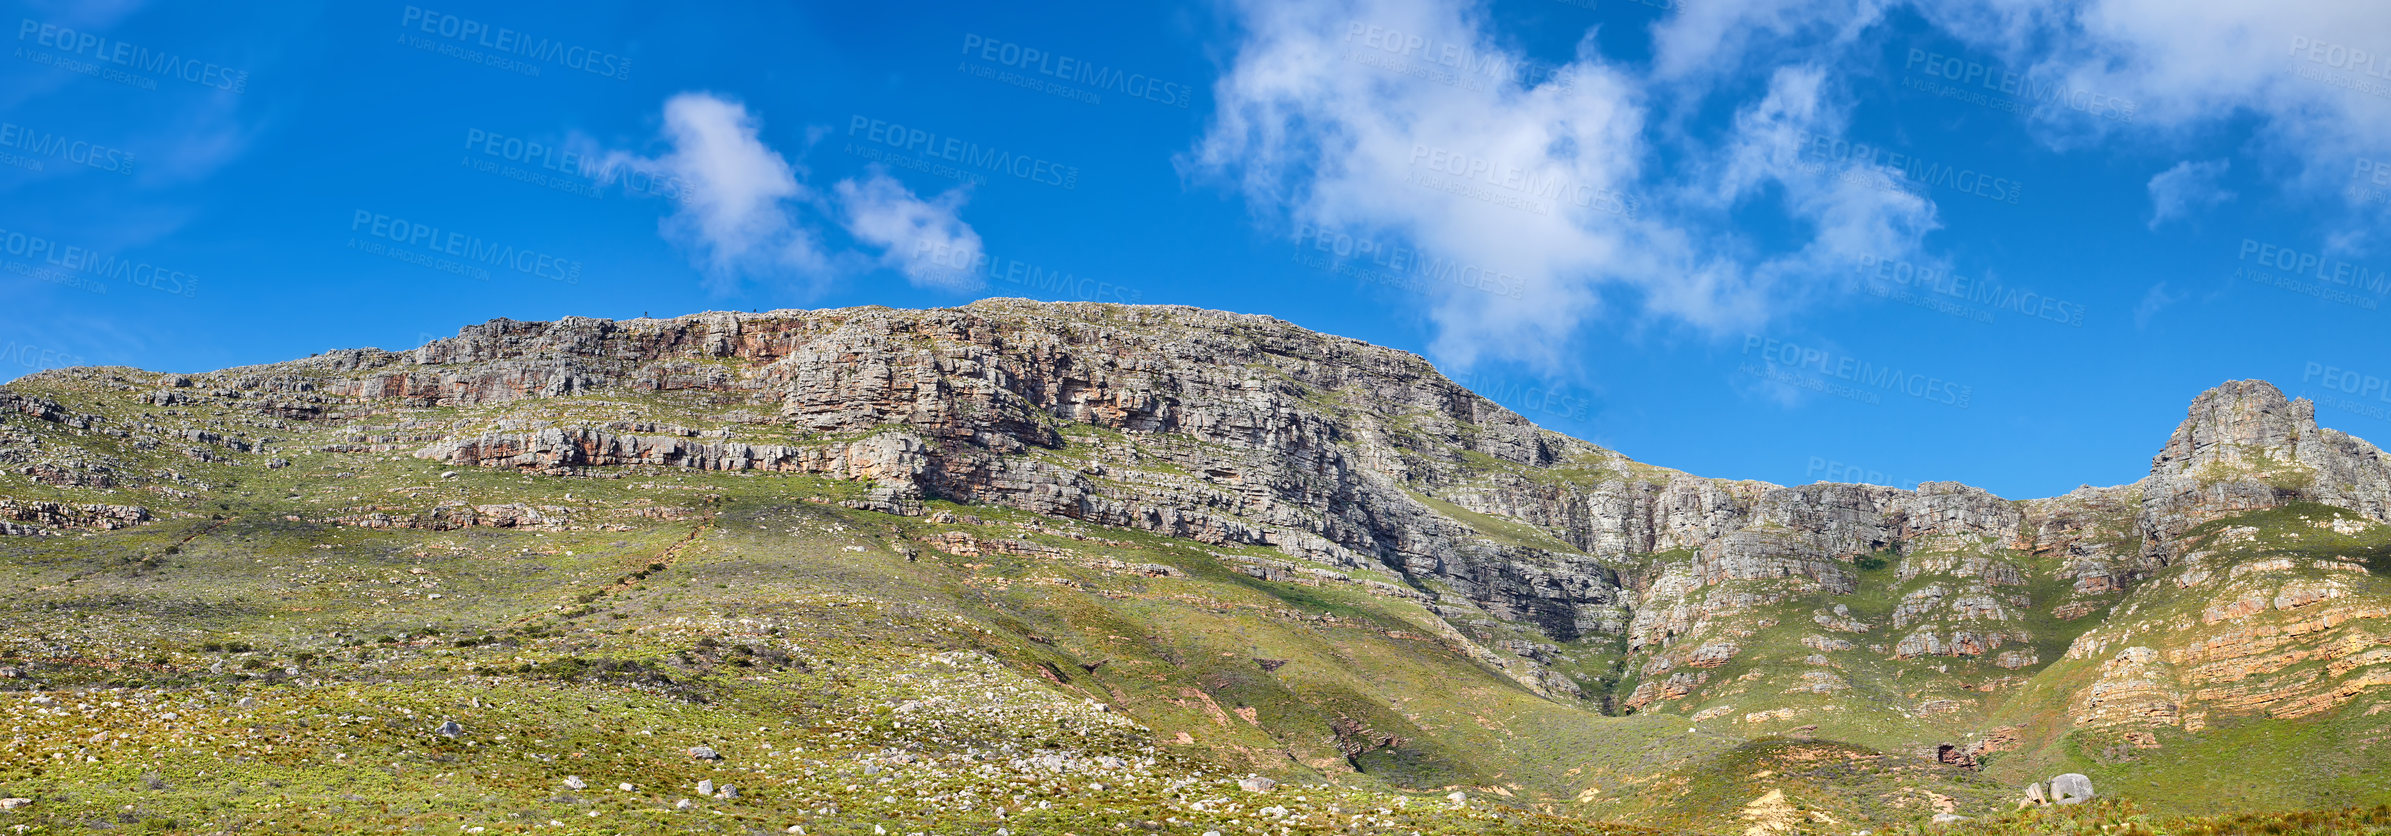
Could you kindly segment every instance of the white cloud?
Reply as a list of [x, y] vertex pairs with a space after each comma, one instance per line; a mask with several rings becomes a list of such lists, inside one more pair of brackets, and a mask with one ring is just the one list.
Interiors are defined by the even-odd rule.
[[2147, 225], [2154, 230], [2168, 220], [2189, 217], [2194, 211], [2212, 207], [2233, 199], [2235, 194], [2221, 186], [2219, 181], [2230, 168], [2230, 161], [2220, 159], [2202, 162], [2184, 161], [2151, 178], [2148, 188], [2152, 203], [2152, 215]]
[[[1299, 4], [1241, 0], [1231, 7], [1243, 31], [1231, 65], [1215, 86], [1217, 109], [1205, 135], [1181, 163], [1189, 174], [1232, 184], [1266, 220], [1305, 236], [1311, 230], [1404, 240], [1432, 259], [1514, 279], [1518, 294], [1491, 293], [1459, 283], [1436, 283], [1434, 353], [1447, 364], [1465, 367], [1483, 355], [1554, 365], [1579, 326], [1611, 309], [1723, 333], [1760, 322], [1847, 274], [1857, 256], [1906, 257], [1934, 223], [1931, 203], [1901, 190], [1866, 187], [1828, 171], [1790, 166], [1800, 133], [1839, 131], [1841, 114], [1821, 93], [1821, 71], [1800, 68], [1775, 75], [1766, 99], [1743, 110], [1726, 149], [1692, 147], [1678, 159], [1728, 158], [1666, 179], [1648, 176], [1655, 153], [1643, 82], [1597, 54], [1588, 32], [1569, 64], [1540, 68], [1498, 39], [1477, 7], [1437, 0], [1356, 0]], [[1765, 199], [1811, 234], [1807, 243], [1786, 252], [1763, 251], [1740, 235], [1730, 213]]]
[[956, 215], [965, 198], [961, 188], [947, 193], [934, 201], [922, 201], [884, 172], [874, 170], [869, 179], [859, 184], [851, 180], [837, 183], [836, 190], [847, 228], [859, 241], [884, 248], [883, 262], [919, 284], [966, 290], [978, 287], [978, 272], [955, 267], [977, 263], [982, 251], [980, 236]]
[[[1919, 244], [1940, 225], [1936, 205], [1893, 170], [1805, 159], [1798, 144], [1806, 137], [1842, 134], [1855, 85], [1899, 85], [1908, 46], [1883, 41], [1902, 8], [1964, 43], [1934, 48], [2099, 105], [2040, 104], [2022, 122], [2052, 148], [2125, 143], [2160, 149], [2192, 147], [2250, 125], [2256, 134], [2236, 147], [2290, 189], [2314, 198], [2346, 184], [2349, 162], [2391, 129], [2391, 86], [2369, 76], [2363, 50], [2391, 51], [2391, 21], [2372, 0], [2319, 0], [2282, 7], [2226, 0], [1737, 0], [1680, 4], [1654, 24], [1651, 71], [1606, 61], [1586, 35], [1560, 73], [1485, 73], [1521, 58], [1474, 0], [1341, 0], [1300, 4], [1227, 0], [1239, 39], [1215, 88], [1216, 110], [1204, 136], [1180, 161], [1187, 175], [1229, 184], [1267, 224], [1303, 237], [1317, 231], [1403, 240], [1430, 257], [1515, 277], [1516, 296], [1438, 285], [1432, 307], [1438, 359], [1462, 366], [1482, 355], [1552, 361], [1586, 322], [1690, 324], [1717, 334], [1779, 316], [1818, 295], [1848, 288], [1851, 262], [1870, 256], [1941, 267]], [[2231, 162], [2190, 162], [2151, 180], [2153, 227], [2236, 197], [2218, 185]], [[1634, 200], [1634, 213], [1519, 198], [1545, 184]], [[2361, 219], [2322, 232], [2338, 249], [2363, 250], [2375, 229]], [[1733, 112], [1731, 134], [1707, 136], [1700, 113]], [[1748, 228], [1793, 228], [1795, 238], [1754, 241]], [[1454, 160], [1466, 177], [1439, 177], [1432, 169]]]
[[2054, 147], [2118, 139], [2181, 141], [2190, 133], [2256, 117], [2253, 146], [2291, 162], [2296, 186], [2317, 193], [2334, 189], [2349, 157], [2379, 146], [2378, 138], [2391, 130], [2391, 85], [2367, 74], [2364, 55], [2391, 53], [2391, 19], [2377, 0], [2313, 0], [2284, 4], [2221, 0], [1724, 0], [1685, 6], [1654, 26], [1655, 65], [1664, 77], [1700, 76], [1705, 69], [1723, 73], [1758, 62], [1876, 60], [1882, 45], [1857, 36], [1885, 20], [1884, 9], [1905, 5], [1947, 35], [1971, 45], [1977, 54], [1960, 57], [2072, 92], [2132, 104], [2131, 118], [2117, 119], [2056, 105], [2038, 108], [2028, 122]]
[[[1474, 291], [1448, 292], [1435, 315], [1444, 330], [1436, 352], [1463, 365], [1480, 353], [1524, 353], [1559, 342], [1600, 304], [1594, 274], [1661, 269], [1659, 264], [1626, 265], [1639, 257], [1637, 220], [1619, 212], [1642, 164], [1641, 109], [1617, 74], [1591, 58], [1568, 66], [1571, 76], [1534, 83], [1517, 75], [1449, 70], [1431, 59], [1449, 50], [1504, 59], [1513, 55], [1487, 40], [1474, 17], [1445, 4], [1401, 1], [1288, 4], [1256, 0], [1236, 6], [1247, 33], [1232, 66], [1215, 87], [1219, 104], [1208, 132], [1185, 161], [1192, 172], [1234, 181], [1257, 210], [1296, 226], [1407, 240], [1433, 256], [1486, 273], [1516, 277], [1524, 292], [1517, 297]], [[1537, 197], [1546, 188], [1584, 196], [1587, 206]]]
[[1904, 173], [1879, 164], [1802, 153], [1804, 141], [1839, 135], [1847, 121], [1829, 99], [1823, 70], [1813, 67], [1787, 67], [1775, 73], [1763, 100], [1737, 113], [1735, 141], [1727, 150], [1730, 167], [1716, 182], [1737, 201], [1764, 197], [1773, 183], [1786, 215], [1806, 222], [1812, 234], [1802, 248], [1762, 259], [1753, 270], [1779, 284], [1816, 290], [1836, 289], [1862, 258], [1914, 260], [1919, 239], [1940, 226], [1932, 202], [1903, 186]]
[[742, 105], [710, 95], [683, 93], [666, 102], [665, 132], [673, 150], [657, 162], [662, 171], [686, 184], [680, 194], [681, 210], [666, 220], [669, 234], [693, 249], [709, 270], [719, 276], [784, 266], [808, 275], [826, 272], [830, 261], [815, 233], [798, 220], [797, 213], [819, 198], [798, 179], [798, 172], [780, 154], [759, 140], [759, 126]]
[[1882, 19], [1888, 0], [1722, 0], [1716, 2], [1685, 2], [1654, 25], [1654, 76], [1664, 80], [1697, 79], [1738, 70], [1752, 54], [1782, 42], [1824, 40], [1843, 45]]
[[[828, 196], [806, 183], [809, 173], [761, 140], [761, 123], [742, 104], [711, 93], [677, 94], [665, 103], [663, 135], [671, 150], [653, 159], [618, 149], [599, 156], [598, 169], [609, 174], [630, 168], [676, 184], [676, 210], [659, 223], [664, 236], [687, 251], [717, 290], [728, 290], [746, 278], [791, 279], [815, 285], [879, 264], [891, 266], [917, 285], [961, 287], [953, 275], [924, 269], [928, 255], [976, 259], [981, 239], [957, 214], [968, 195], [961, 187], [926, 202], [876, 168], [865, 182], [843, 180], [832, 185]], [[824, 239], [834, 226], [857, 242], [881, 250], [877, 255], [838, 246]]]
[[[2057, 0], [1976, 0], [1986, 11], [2009, 19], [2009, 28], [2043, 35], [2050, 45], [2037, 52], [2017, 45], [2036, 43], [2034, 38], [2019, 38], [2000, 48], [2096, 90], [2136, 99], [2139, 118], [2164, 126], [2221, 121], [2244, 111], [2263, 115], [2282, 129], [2337, 135], [2357, 123], [2386, 124], [2380, 101], [2317, 79], [2303, 77], [2301, 70], [2331, 67], [2307, 61], [2293, 46], [2303, 42], [2369, 49], [2391, 41], [2391, 20], [2370, 0], [2318, 0], [2287, 4], [2261, 4], [2230, 0], [2096, 0], [2080, 3]], [[1953, 34], [1965, 38], [1975, 33], [1955, 27]]]

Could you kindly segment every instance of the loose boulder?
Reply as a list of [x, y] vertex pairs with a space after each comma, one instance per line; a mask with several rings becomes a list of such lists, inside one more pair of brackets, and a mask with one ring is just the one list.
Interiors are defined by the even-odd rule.
[[2079, 773], [2067, 773], [2055, 777], [2050, 781], [2048, 792], [2050, 802], [2058, 804], [2081, 804], [2097, 796], [2089, 777]]

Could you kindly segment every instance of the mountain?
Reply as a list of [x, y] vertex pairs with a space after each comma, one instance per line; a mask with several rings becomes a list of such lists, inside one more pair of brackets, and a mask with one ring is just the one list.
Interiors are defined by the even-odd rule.
[[1455, 828], [1460, 832], [1789, 832], [1880, 827], [2012, 808], [2026, 783], [2073, 771], [2156, 816], [2383, 805], [2391, 753], [2391, 461], [2262, 381], [2231, 382], [2199, 395], [2139, 482], [2016, 501], [1956, 483], [1785, 486], [1691, 476], [1546, 430], [1446, 379], [1423, 358], [1258, 317], [1184, 308], [992, 301], [944, 310], [854, 309], [476, 325], [407, 353], [364, 349], [192, 376], [110, 368], [43, 372], [0, 388], [0, 535], [0, 562], [20, 593], [0, 602], [0, 710], [15, 728], [0, 787], [45, 821], [196, 827], [650, 827], [868, 832], [869, 827], [1059, 829]]

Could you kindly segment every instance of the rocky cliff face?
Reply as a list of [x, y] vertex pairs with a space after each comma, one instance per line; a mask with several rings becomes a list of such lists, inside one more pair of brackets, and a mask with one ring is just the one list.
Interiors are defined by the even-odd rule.
[[2141, 521], [2146, 553], [2165, 561], [2185, 529], [2225, 514], [2273, 507], [2302, 499], [2342, 507], [2381, 521], [2391, 509], [2391, 471], [2378, 448], [2339, 431], [2317, 427], [2311, 402], [2287, 399], [2276, 387], [2262, 381], [2233, 381], [2201, 394], [2192, 404], [2190, 414], [2153, 460], [2151, 475], [2143, 482], [2145, 497]]
[[[630, 320], [492, 321], [409, 352], [361, 350], [205, 375], [121, 377], [157, 410], [199, 397], [247, 405], [257, 422], [179, 438], [197, 455], [269, 455], [285, 421], [341, 428], [341, 452], [410, 455], [451, 465], [590, 477], [641, 468], [798, 472], [869, 483], [849, 505], [917, 516], [931, 499], [1001, 506], [1210, 543], [1276, 548], [1297, 565], [1387, 578], [1389, 592], [1423, 599], [1493, 663], [1541, 694], [1613, 701], [1624, 710], [1670, 710], [1756, 732], [1797, 728], [1832, 714], [1921, 729], [1934, 717], [1979, 711], [2060, 657], [2100, 659], [2099, 685], [2081, 695], [2083, 716], [2182, 716], [2222, 657], [2128, 653], [2104, 619], [2162, 572], [2182, 580], [2214, 534], [2189, 535], [2223, 516], [2310, 502], [2346, 508], [2354, 521], [2391, 520], [2391, 467], [2371, 444], [2315, 425], [2312, 407], [2258, 381], [2232, 382], [2200, 396], [2139, 483], [2019, 502], [1943, 481], [1908, 491], [1862, 485], [1783, 486], [1702, 478], [1653, 466], [1540, 428], [1446, 379], [1421, 358], [1256, 317], [1191, 309], [995, 301], [946, 310], [845, 309]], [[569, 518], [539, 511], [375, 507], [335, 520], [367, 526], [571, 525]], [[11, 466], [70, 479], [172, 481], [61, 452], [12, 450]], [[0, 392], [0, 410], [89, 432], [135, 432], [39, 399]], [[2267, 594], [2334, 597], [2325, 586]]]

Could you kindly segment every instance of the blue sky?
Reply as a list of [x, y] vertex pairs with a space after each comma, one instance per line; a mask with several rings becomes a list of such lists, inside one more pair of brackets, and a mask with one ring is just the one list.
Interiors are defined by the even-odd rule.
[[803, 4], [720, 13], [609, 5], [11, 3], [0, 81], [0, 378], [71, 363], [198, 371], [365, 345], [404, 350], [477, 321], [854, 305], [943, 306], [994, 296], [1181, 304], [1262, 314], [1418, 353], [1537, 422], [1672, 468], [1780, 482], [1961, 480], [2019, 499], [2138, 478], [2192, 396], [2223, 379], [2264, 378], [2316, 399], [2325, 425], [2391, 439], [2384, 211], [2390, 202], [2391, 19], [2363, 3], [1956, 0], [1927, 7], [1876, 0], [1590, 0], [1253, 2], [1188, 4]]

